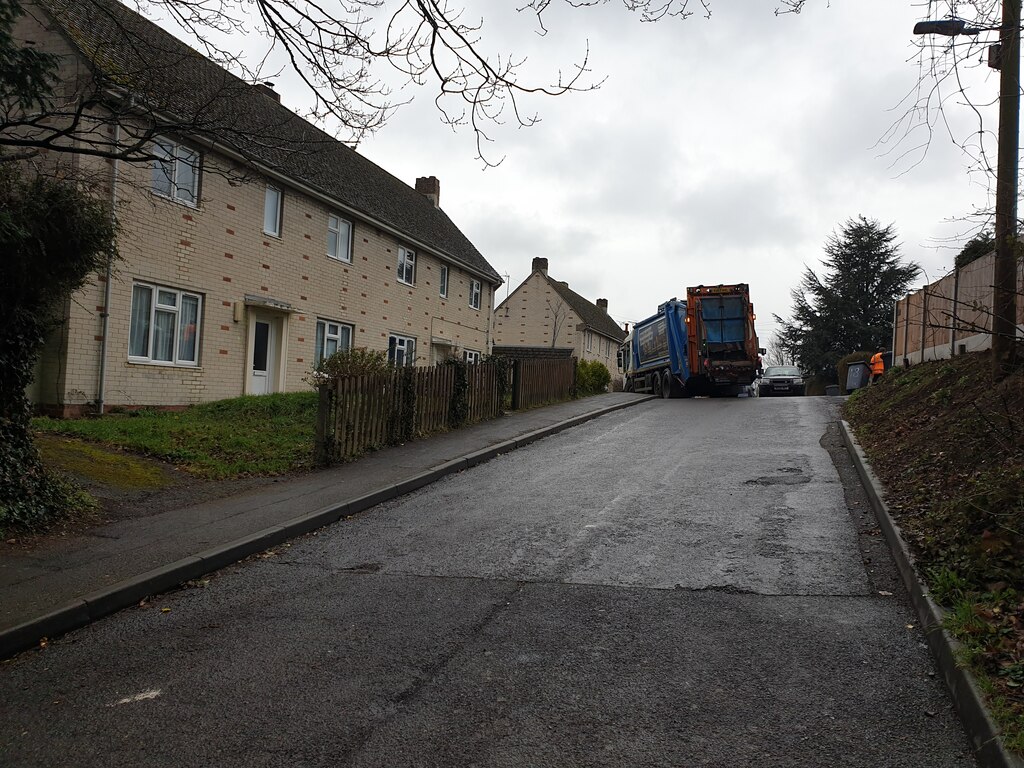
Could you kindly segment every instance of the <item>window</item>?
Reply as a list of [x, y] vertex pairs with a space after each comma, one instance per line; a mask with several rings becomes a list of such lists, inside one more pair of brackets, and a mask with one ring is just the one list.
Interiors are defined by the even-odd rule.
[[198, 153], [167, 139], [157, 139], [154, 143], [153, 152], [156, 157], [152, 169], [152, 191], [156, 194], [176, 200], [192, 206], [197, 205], [200, 170], [200, 157]]
[[481, 281], [472, 279], [470, 289], [469, 304], [471, 308], [480, 309], [481, 303]]
[[317, 320], [314, 361], [317, 365], [324, 359], [339, 351], [347, 351], [351, 348], [352, 332], [352, 326], [328, 320]]
[[592, 352], [593, 337], [592, 333], [589, 331], [587, 331], [585, 336], [586, 346], [586, 352]]
[[415, 339], [396, 335], [390, 335], [389, 339], [388, 360], [398, 366], [414, 365], [415, 361]]
[[351, 263], [351, 234], [352, 230], [351, 223], [331, 213], [328, 217], [327, 240], [327, 255], [332, 258]]
[[440, 269], [440, 279], [439, 296], [447, 299], [448, 291], [449, 269], [447, 265], [442, 265]]
[[481, 352], [470, 350], [466, 349], [468, 350], [464, 350], [464, 361], [471, 364], [480, 363]]
[[415, 285], [415, 254], [413, 251], [400, 247], [398, 254], [398, 263], [397, 267], [398, 281], [410, 285]]
[[133, 287], [129, 342], [129, 359], [133, 361], [194, 366], [198, 364], [198, 334], [200, 323], [202, 297], [197, 294], [160, 286], [137, 283]]
[[280, 236], [281, 226], [282, 191], [272, 186], [266, 186], [263, 231], [267, 234], [274, 236]]

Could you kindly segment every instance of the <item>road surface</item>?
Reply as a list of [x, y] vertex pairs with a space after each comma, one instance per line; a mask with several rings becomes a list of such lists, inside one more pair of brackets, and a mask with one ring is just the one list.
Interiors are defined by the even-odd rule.
[[867, 766], [974, 767], [970, 747], [935, 670], [835, 430], [836, 406], [831, 398], [655, 400], [590, 422], [473, 468], [77, 632], [0, 667], [0, 764], [7, 766], [481, 766]]

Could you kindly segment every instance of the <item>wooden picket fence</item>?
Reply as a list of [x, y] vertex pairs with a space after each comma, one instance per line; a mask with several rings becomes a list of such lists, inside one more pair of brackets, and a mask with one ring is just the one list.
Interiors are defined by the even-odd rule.
[[[458, 369], [451, 365], [398, 369], [380, 374], [343, 377], [321, 386], [316, 429], [316, 460], [323, 464], [347, 460], [370, 450], [497, 417], [507, 408], [521, 409], [572, 398], [574, 393], [575, 360], [571, 359], [515, 360], [510, 370], [489, 362], [465, 366], [465, 410], [456, 414], [455, 401], [458, 396]], [[500, 388], [498, 377], [507, 370], [512, 380]], [[502, 403], [500, 395], [503, 389], [511, 392], [511, 397]]]
[[560, 359], [524, 359], [515, 361], [512, 388], [512, 409], [517, 410], [569, 399], [574, 396], [576, 363], [574, 357]]
[[456, 392], [457, 370], [454, 366], [444, 365], [427, 368], [401, 368], [381, 374], [343, 377], [321, 387], [316, 430], [316, 458], [321, 463], [330, 463], [353, 458], [369, 450], [400, 443], [419, 437], [498, 416], [502, 409], [498, 394], [496, 366], [485, 363], [467, 366], [466, 414], [463, 424], [452, 424], [452, 407]]

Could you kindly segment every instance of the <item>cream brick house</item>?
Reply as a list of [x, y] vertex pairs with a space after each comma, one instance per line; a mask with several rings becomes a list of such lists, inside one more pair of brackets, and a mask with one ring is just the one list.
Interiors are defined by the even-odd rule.
[[548, 260], [544, 258], [533, 258], [531, 275], [512, 292], [494, 311], [494, 345], [502, 347], [522, 347], [570, 349], [579, 360], [598, 360], [607, 367], [614, 379], [617, 375], [616, 351], [626, 334], [608, 314], [608, 301], [600, 298], [594, 304], [570, 289], [568, 283], [552, 279], [548, 273]]
[[[120, 227], [118, 262], [68, 303], [60, 330], [47, 344], [31, 396], [38, 405], [67, 414], [120, 405], [177, 406], [234, 396], [304, 389], [304, 375], [326, 354], [353, 346], [385, 351], [399, 364], [430, 364], [453, 353], [472, 360], [490, 351], [493, 294], [502, 281], [495, 270], [440, 208], [440, 185], [436, 177], [423, 177], [412, 188], [286, 109], [270, 87], [244, 83], [115, 0], [38, 0], [18, 23], [15, 35], [63, 56], [62, 82], [70, 95], [85, 73], [94, 80], [105, 71], [104, 94], [148, 105], [145, 113], [94, 108], [99, 129], [71, 136], [85, 149], [98, 141], [146, 135], [152, 159], [136, 163], [71, 154], [75, 171], [95, 180], [94, 190], [114, 202]], [[144, 82], [121, 75], [125, 71], [146, 73]], [[164, 131], [153, 120], [173, 113]]]

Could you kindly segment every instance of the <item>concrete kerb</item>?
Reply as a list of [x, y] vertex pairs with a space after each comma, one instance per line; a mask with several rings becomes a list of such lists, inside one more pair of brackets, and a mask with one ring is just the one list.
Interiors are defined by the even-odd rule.
[[352, 515], [430, 484], [447, 475], [455, 473], [540, 439], [612, 412], [653, 399], [649, 396], [611, 406], [563, 421], [452, 460], [393, 485], [381, 488], [341, 504], [332, 505], [216, 547], [201, 552], [95, 592], [34, 620], [0, 631], [0, 660], [37, 646], [42, 638], [53, 638], [82, 627], [100, 618], [136, 604], [145, 598], [174, 588], [192, 579], [196, 579], [291, 539], [328, 525], [348, 515]]
[[840, 421], [841, 433], [893, 556], [898, 570], [907, 589], [930, 648], [952, 697], [961, 720], [974, 746], [979, 764], [986, 768], [1024, 768], [1024, 762], [1008, 751], [999, 737], [999, 729], [988, 713], [983, 697], [972, 674], [958, 665], [956, 659], [961, 644], [943, 628], [944, 612], [930, 597], [916, 569], [899, 527], [892, 518], [883, 499], [883, 488], [871, 469], [847, 422]]

